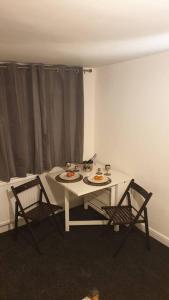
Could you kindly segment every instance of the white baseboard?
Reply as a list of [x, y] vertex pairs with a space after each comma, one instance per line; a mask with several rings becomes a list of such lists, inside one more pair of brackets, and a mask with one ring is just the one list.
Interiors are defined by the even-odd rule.
[[1, 222], [0, 225], [0, 233], [2, 233], [13, 229], [14, 228], [14, 224], [12, 223], [8, 220], [7, 221]]
[[[168, 247], [169, 247], [169, 237], [166, 236], [161, 233], [150, 227], [149, 228], [149, 233], [151, 237], [152, 237], [161, 243]], [[145, 228], [143, 224], [140, 224], [136, 226], [142, 231], [145, 232]]]
[[[13, 228], [14, 230], [14, 221], [12, 221], [6, 220], [8, 221], [1, 222], [0, 225], [0, 233], [1, 233], [12, 230]], [[21, 226], [25, 224], [24, 220], [21, 218], [18, 220], [18, 226]]]
[[169, 247], [169, 237], [166, 236], [155, 230], [151, 228], [149, 228], [150, 234], [150, 236], [157, 240], [166, 246]]

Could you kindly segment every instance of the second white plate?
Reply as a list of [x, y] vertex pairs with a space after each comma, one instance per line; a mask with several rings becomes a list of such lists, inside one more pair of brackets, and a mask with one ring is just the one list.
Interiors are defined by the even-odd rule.
[[90, 176], [89, 175], [88, 179], [90, 182], [95, 183], [105, 183], [110, 180], [109, 179], [107, 176], [101, 175], [104, 177], [102, 179], [98, 179], [100, 180], [93, 178], [96, 176], [94, 175]]

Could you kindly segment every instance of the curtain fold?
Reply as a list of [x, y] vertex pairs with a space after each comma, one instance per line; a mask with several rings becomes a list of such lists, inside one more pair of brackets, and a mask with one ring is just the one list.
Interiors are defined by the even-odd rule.
[[50, 66], [47, 68], [42, 64], [29, 64], [24, 68], [15, 63], [11, 63], [4, 66], [0, 66], [0, 180], [7, 181], [12, 177], [24, 177], [28, 173], [38, 174], [50, 169], [57, 165], [63, 165], [66, 161], [77, 162], [82, 161], [83, 153], [84, 112], [83, 81], [83, 69], [79, 67], [70, 68], [65, 66]]

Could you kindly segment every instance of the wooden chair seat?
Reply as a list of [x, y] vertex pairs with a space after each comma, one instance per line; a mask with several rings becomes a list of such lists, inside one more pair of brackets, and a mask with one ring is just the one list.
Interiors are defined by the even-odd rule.
[[106, 212], [109, 217], [113, 222], [114, 225], [128, 224], [132, 222], [134, 218], [134, 216], [131, 211], [130, 207], [126, 206], [117, 207], [115, 206], [108, 206], [106, 207], [102, 207]]
[[[57, 205], [41, 202], [40, 204], [32, 209], [28, 210], [30, 211], [25, 212], [25, 216], [29, 219], [33, 221], [37, 221], [38, 222], [43, 221], [43, 220], [51, 215], [51, 208], [52, 206], [53, 212], [55, 212], [62, 209], [62, 207]], [[22, 213], [19, 213], [20, 216], [22, 216]]]

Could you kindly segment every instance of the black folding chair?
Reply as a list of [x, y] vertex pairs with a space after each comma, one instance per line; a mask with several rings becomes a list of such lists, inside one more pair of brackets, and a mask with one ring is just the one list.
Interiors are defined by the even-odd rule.
[[[123, 195], [120, 200], [117, 206], [103, 206], [102, 208], [106, 213], [109, 219], [108, 223], [108, 227], [109, 226], [113, 225], [113, 229], [115, 225], [129, 225], [126, 229], [126, 233], [118, 248], [116, 250], [114, 254], [114, 256], [116, 256], [126, 241], [128, 237], [129, 234], [135, 225], [139, 223], [145, 223], [146, 245], [148, 250], [150, 250], [150, 245], [149, 232], [148, 223], [147, 208], [146, 206], [152, 195], [152, 193], [149, 193], [143, 188], [139, 185], [134, 182], [134, 179], [132, 179]], [[136, 194], [137, 192], [137, 198], [139, 195], [139, 198], [142, 203], [139, 209], [136, 209], [133, 204], [134, 200], [134, 193]], [[122, 204], [125, 199], [127, 199], [127, 205], [122, 205]]]
[[[46, 192], [42, 183], [38, 175], [36, 178], [30, 181], [16, 187], [12, 186], [11, 188], [15, 197], [16, 201], [15, 202], [15, 235], [17, 238], [18, 221], [18, 217], [22, 217], [23, 218], [32, 237], [33, 242], [36, 249], [40, 254], [41, 252], [39, 248], [37, 239], [34, 234], [32, 224], [30, 223], [37, 222], [39, 223], [48, 217], [51, 216], [51, 218], [48, 218], [49, 220], [55, 227], [61, 233], [60, 225], [56, 219], [55, 213], [62, 210], [62, 207], [58, 205], [52, 204], [50, 202]], [[36, 201], [25, 207], [23, 206], [22, 199], [18, 195], [36, 186], [38, 187], [39, 191], [39, 197], [38, 201]], [[31, 194], [31, 189], [30, 192]], [[32, 221], [34, 222], [29, 222]]]

